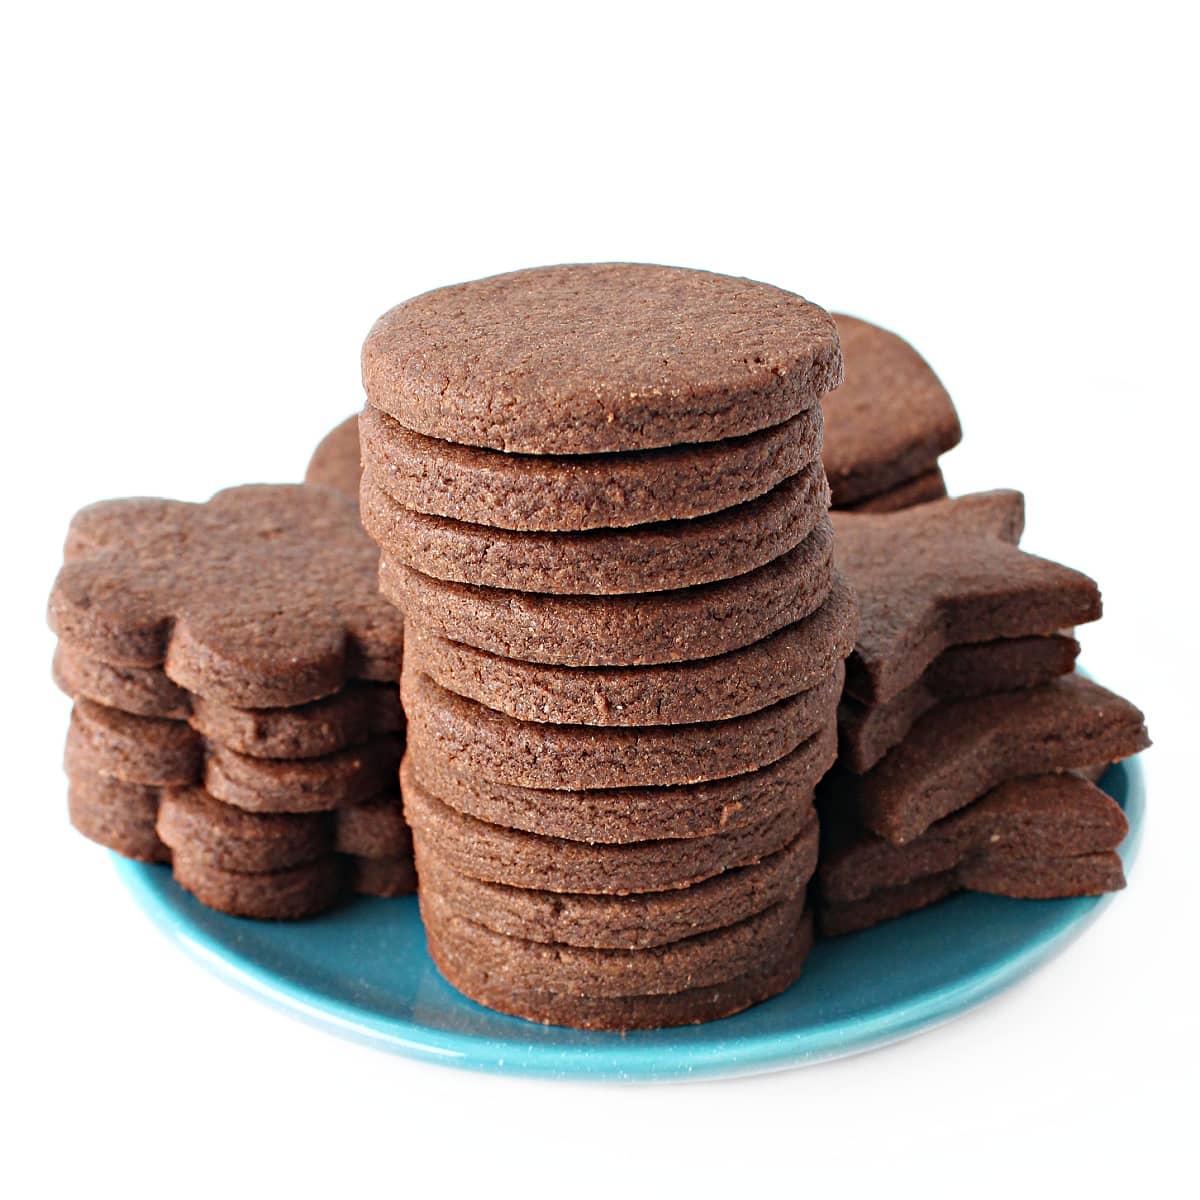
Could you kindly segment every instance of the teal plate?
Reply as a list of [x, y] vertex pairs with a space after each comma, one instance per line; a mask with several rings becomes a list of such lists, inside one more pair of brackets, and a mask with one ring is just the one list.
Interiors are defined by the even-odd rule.
[[[861, 1052], [907, 1037], [959, 1015], [1017, 981], [1063, 948], [1091, 922], [1113, 897], [1024, 902], [964, 893], [874, 929], [817, 944], [800, 980], [785, 994], [734, 1017], [700, 1026], [618, 1035], [539, 1026], [492, 1012], [462, 997], [440, 978], [428, 956], [415, 899], [360, 899], [325, 917], [298, 923], [262, 923], [219, 915], [201, 906], [173, 882], [169, 869], [117, 859], [119, 873], [141, 907], [188, 953], [229, 981], [318, 1026], [382, 1049], [459, 1067], [545, 1077], [638, 1081], [742, 1075], [797, 1066]], [[1144, 783], [1140, 763], [1135, 760], [1110, 768], [1100, 785], [1125, 808], [1131, 830], [1120, 851], [1128, 872], [1136, 852], [1144, 816]]]

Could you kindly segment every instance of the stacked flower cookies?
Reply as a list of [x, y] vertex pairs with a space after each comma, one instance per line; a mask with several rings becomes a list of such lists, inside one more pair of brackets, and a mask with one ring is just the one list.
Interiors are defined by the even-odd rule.
[[171, 862], [177, 881], [212, 908], [239, 915], [273, 918], [308, 916], [331, 905], [346, 887], [385, 896], [414, 888], [411, 840], [401, 812], [396, 775], [404, 739], [397, 684], [401, 660], [402, 620], [376, 592], [377, 551], [360, 528], [355, 501], [328, 488], [297, 486], [236, 487], [201, 505], [159, 500], [115, 500], [91, 506], [74, 517], [50, 603], [50, 621], [60, 640], [54, 664], [57, 683], [75, 700], [66, 753], [71, 820], [83, 834], [131, 858]]
[[821, 463], [821, 398], [841, 377], [837, 336], [828, 314], [786, 291], [706, 273], [627, 264], [530, 270], [433, 292], [397, 307], [378, 321], [364, 347], [362, 522], [381, 548], [380, 587], [407, 615], [402, 696], [410, 727], [401, 784], [416, 846], [422, 912], [433, 957], [450, 982], [481, 1003], [535, 1020], [594, 1028], [625, 1029], [706, 1020], [734, 1012], [785, 988], [799, 973], [812, 937], [805, 890], [818, 854], [813, 788], [836, 754], [835, 713], [857, 614], [852, 592], [833, 573], [828, 489]]
[[1039, 899], [1100, 893], [1124, 886], [1121, 862], [1115, 852], [1127, 828], [1121, 809], [1090, 780], [1101, 768], [1149, 745], [1140, 711], [1073, 670], [1078, 645], [1068, 630], [1100, 616], [1100, 592], [1087, 576], [1017, 549], [1025, 517], [1021, 494], [1009, 490], [940, 500], [888, 515], [836, 514], [837, 560], [858, 593], [862, 615], [855, 650], [848, 663], [838, 768], [821, 787], [820, 925], [825, 933], [849, 932], [928, 904], [960, 888]]

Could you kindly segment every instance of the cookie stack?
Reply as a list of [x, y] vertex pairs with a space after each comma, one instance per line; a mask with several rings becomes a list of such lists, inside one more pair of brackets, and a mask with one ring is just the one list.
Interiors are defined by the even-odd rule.
[[915, 349], [897, 335], [868, 322], [837, 313], [836, 320], [845, 363], [845, 381], [825, 404], [825, 440], [823, 457], [836, 509], [876, 512], [894, 511], [946, 495], [946, 486], [937, 460], [961, 440], [961, 430], [954, 406], [942, 383]]
[[421, 904], [431, 953], [447, 980], [482, 1004], [540, 1022], [626, 1030], [699, 1021], [732, 1013], [784, 989], [799, 973], [812, 936], [805, 891], [818, 853], [813, 788], [836, 754], [835, 714], [857, 613], [852, 593], [832, 572], [828, 490], [821, 463], [821, 396], [840, 380], [837, 335], [828, 314], [792, 294], [744, 280], [676, 269], [612, 264], [531, 270], [436, 291], [401, 305], [376, 322], [363, 351], [368, 406], [361, 417], [363, 524], [381, 548], [380, 587], [407, 615], [402, 697], [409, 724], [401, 787], [416, 846]]
[[887, 515], [836, 514], [837, 560], [859, 594], [861, 620], [840, 710], [840, 764], [821, 786], [823, 844], [819, 874], [820, 924], [826, 934], [849, 932], [918, 908], [960, 889], [1039, 898], [1094, 894], [1122, 887], [1125, 880], [1116, 850], [1127, 828], [1120, 808], [1092, 782], [1103, 767], [1149, 745], [1142, 715], [1133, 705], [1072, 671], [1079, 646], [1068, 630], [1100, 617], [1100, 593], [1089, 577], [1017, 549], [1024, 522], [1023, 497], [1009, 490], [941, 500]]
[[83, 510], [73, 519], [50, 603], [50, 622], [59, 639], [54, 666], [57, 683], [75, 700], [66, 751], [71, 820], [83, 834], [129, 857], [171, 863], [178, 882], [208, 906], [236, 915], [272, 918], [307, 916], [330, 906], [346, 887], [384, 896], [414, 889], [410, 835], [403, 819], [396, 780], [404, 727], [396, 683], [401, 662], [402, 620], [376, 593], [377, 551], [360, 529], [355, 501], [330, 489], [297, 485], [241, 487], [220, 493], [205, 505], [140, 499], [104, 502]]

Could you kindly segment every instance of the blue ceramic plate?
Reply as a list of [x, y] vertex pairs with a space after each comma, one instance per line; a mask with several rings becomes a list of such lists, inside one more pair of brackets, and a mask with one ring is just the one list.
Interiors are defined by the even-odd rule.
[[[702, 1026], [618, 1035], [540, 1026], [491, 1012], [462, 997], [440, 978], [426, 952], [415, 899], [359, 899], [331, 915], [301, 923], [261, 923], [223, 916], [202, 907], [173, 882], [169, 869], [118, 859], [118, 871], [140, 905], [183, 948], [217, 973], [279, 1007], [335, 1032], [391, 1051], [461, 1067], [549, 1077], [633, 1080], [717, 1077], [781, 1069], [865, 1051], [915, 1034], [962, 1013], [1018, 980], [1060, 950], [1092, 921], [1111, 897], [1026, 902], [965, 893], [871, 930], [817, 944], [799, 982], [785, 994], [739, 1015]], [[1126, 809], [1131, 832], [1120, 850], [1128, 872], [1137, 848], [1145, 809], [1141, 764], [1133, 760], [1110, 769], [1100, 785]]]

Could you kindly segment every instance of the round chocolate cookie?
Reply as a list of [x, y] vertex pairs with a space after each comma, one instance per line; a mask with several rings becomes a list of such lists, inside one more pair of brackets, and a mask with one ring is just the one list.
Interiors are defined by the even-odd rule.
[[341, 894], [344, 873], [342, 861], [333, 854], [303, 865], [265, 872], [246, 873], [223, 870], [202, 859], [176, 853], [173, 862], [173, 871], [176, 882], [206, 906], [231, 915], [262, 919], [297, 919], [315, 915], [332, 907]]
[[159, 806], [157, 828], [161, 841], [170, 847], [176, 860], [181, 857], [194, 863], [224, 871], [244, 873], [271, 872], [310, 863], [328, 854], [333, 842], [333, 823], [328, 813], [250, 813], [213, 799], [199, 788], [164, 790]]
[[324, 437], [314, 452], [305, 473], [305, 482], [331, 487], [353, 498], [357, 498], [361, 468], [359, 437], [359, 420], [356, 414], [345, 420]]
[[473, 879], [457, 871], [436, 854], [436, 847], [420, 844], [419, 868], [424, 888], [438, 895], [456, 913], [495, 932], [534, 941], [596, 948], [637, 949], [663, 944], [739, 922], [791, 896], [811, 878], [817, 862], [818, 826], [814, 817], [791, 845], [757, 863], [729, 870], [691, 887], [625, 896], [575, 895], [518, 888]]
[[571, 841], [605, 845], [704, 838], [785, 820], [800, 798], [807, 798], [835, 761], [838, 735], [832, 722], [782, 759], [757, 771], [725, 779], [685, 786], [613, 789], [553, 790], [524, 788], [486, 781], [475, 775], [457, 772], [442, 759], [419, 760], [408, 754], [403, 765], [414, 786], [436, 796], [448, 806], [483, 823]]
[[453, 640], [513, 659], [569, 666], [630, 666], [679, 662], [716, 656], [748, 645], [810, 615], [826, 600], [832, 585], [832, 524], [823, 517], [809, 536], [792, 551], [752, 572], [705, 586], [634, 596], [547, 596], [437, 580], [412, 569], [384, 554], [380, 562], [380, 590], [414, 620]]
[[656, 450], [573, 456], [507, 454], [420, 435], [368, 405], [359, 419], [363, 458], [375, 485], [406, 509], [502, 530], [557, 531], [618, 528], [704, 516], [754, 500], [820, 458], [822, 439], [822, 409], [817, 405], [783, 423], [743, 437]]
[[91, 840], [126, 857], [148, 862], [170, 862], [172, 852], [158, 837], [156, 823], [161, 791], [157, 788], [127, 783], [87, 772], [72, 772], [69, 777], [68, 806], [70, 820], [76, 830]]
[[519, 888], [578, 894], [621, 895], [686, 887], [728, 870], [758, 861], [785, 848], [816, 818], [810, 795], [789, 795], [789, 804], [766, 818], [708, 836], [617, 844], [599, 844], [548, 837], [488, 824], [451, 808], [418, 785], [407, 757], [401, 772], [406, 817], [412, 827], [416, 846], [434, 846], [439, 859], [468, 877]]
[[688, 784], [743, 774], [780, 759], [821, 728], [834, 722], [845, 674], [840, 660], [826, 677], [807, 690], [758, 711], [730, 720], [671, 726], [607, 727], [558, 725], [520, 721], [447, 691], [408, 666], [402, 674], [401, 695], [411, 718], [407, 742], [420, 759], [442, 758], [485, 779], [532, 788], [616, 788]]
[[361, 497], [363, 526], [390, 558], [434, 578], [495, 588], [541, 593], [575, 595], [614, 595], [658, 592], [710, 583], [749, 572], [783, 555], [803, 541], [829, 509], [829, 493], [820, 464], [812, 464], [754, 501], [702, 517], [618, 530], [593, 530], [582, 532], [512, 532], [405, 510], [376, 486], [372, 474], [364, 474]]
[[512, 660], [450, 640], [414, 622], [406, 629], [405, 658], [413, 669], [430, 677], [441, 687], [522, 721], [599, 726], [670, 725], [730, 719], [756, 711], [809, 688], [828, 675], [853, 649], [858, 609], [854, 592], [837, 576], [827, 601], [812, 615], [748, 647], [712, 658], [677, 664], [634, 667], [563, 667]]
[[641, 264], [610, 263], [555, 266], [516, 272], [444, 288], [408, 300], [379, 318], [367, 337], [362, 356], [363, 381], [370, 404], [416, 432], [458, 443], [523, 453], [581, 454], [642, 449], [729, 438], [778, 424], [811, 407], [841, 380], [842, 366], [836, 328], [828, 313], [795, 295], [766, 284], [698, 271]]
[[505, 977], [497, 977], [476, 966], [467, 956], [458, 954], [453, 944], [444, 944], [435, 930], [428, 933], [429, 952], [440, 972], [451, 984], [477, 1002], [504, 1013], [535, 1022], [594, 1030], [627, 1031], [694, 1024], [730, 1016], [786, 990], [799, 977], [813, 941], [811, 915], [806, 911], [790, 942], [772, 959], [760, 961], [742, 976], [711, 987], [695, 987], [669, 994], [615, 997], [595, 997], [572, 992], [514, 988]]
[[715, 985], [744, 974], [760, 962], [774, 960], [788, 944], [801, 921], [805, 903], [804, 889], [736, 924], [661, 945], [631, 950], [599, 949], [533, 941], [499, 934], [460, 915], [434, 890], [423, 886], [420, 896], [421, 914], [427, 930], [444, 950], [522, 991], [538, 989], [597, 997], [662, 994]]

